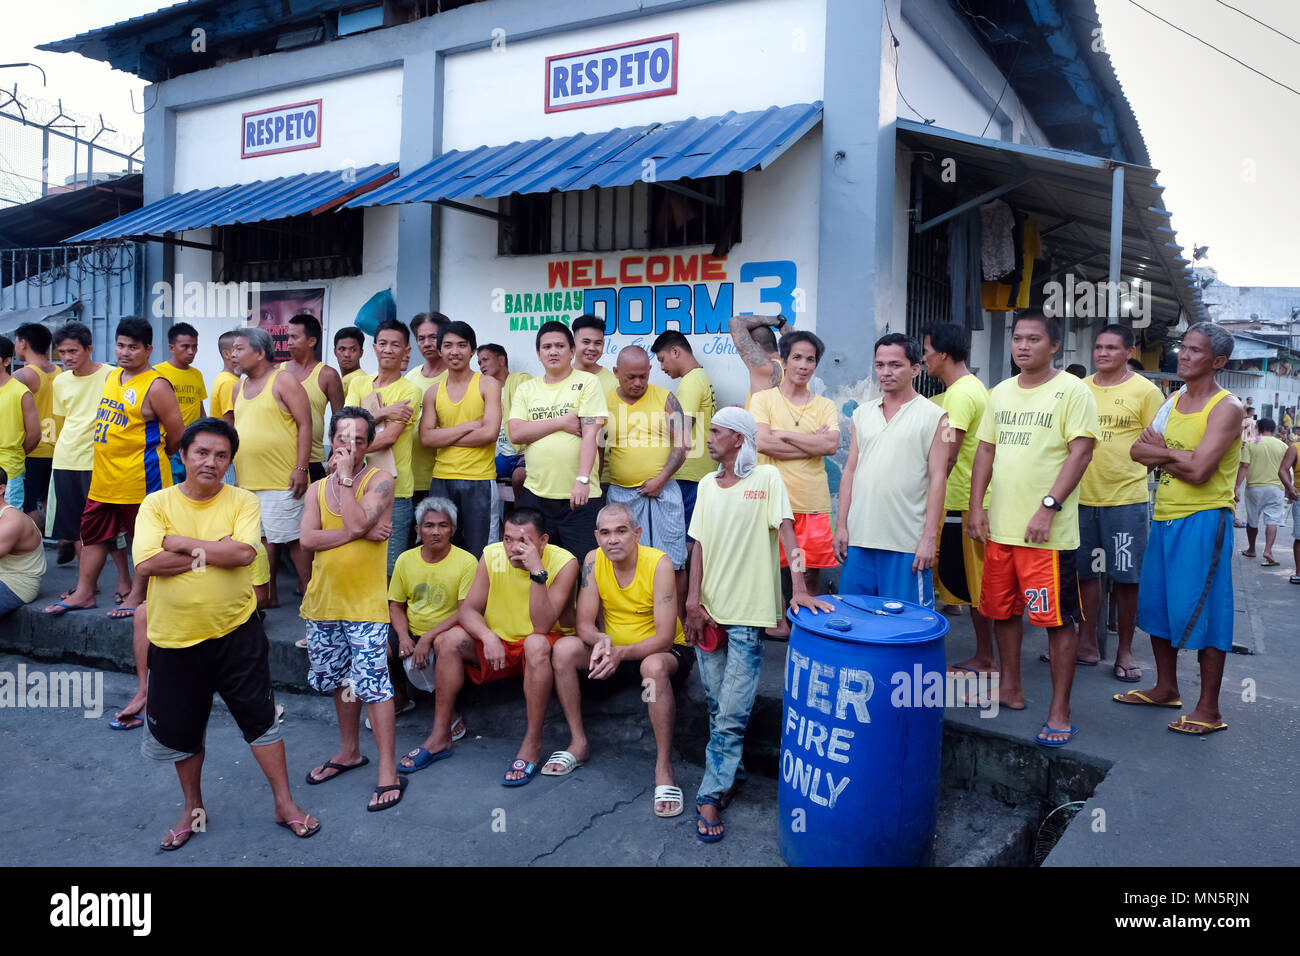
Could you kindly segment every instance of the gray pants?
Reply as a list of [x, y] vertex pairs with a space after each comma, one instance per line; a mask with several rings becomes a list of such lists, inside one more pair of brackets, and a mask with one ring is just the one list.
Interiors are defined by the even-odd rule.
[[496, 495], [495, 480], [473, 480], [433, 478], [430, 483], [429, 496], [446, 498], [456, 505], [459, 515], [453, 543], [480, 558], [484, 549], [491, 539], [492, 521], [496, 506]]

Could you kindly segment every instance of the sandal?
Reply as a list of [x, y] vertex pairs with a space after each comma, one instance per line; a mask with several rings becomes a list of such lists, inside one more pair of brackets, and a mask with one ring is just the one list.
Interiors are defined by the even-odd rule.
[[[1168, 725], [1169, 730], [1189, 735], [1203, 737], [1215, 732], [1227, 729], [1227, 723], [1221, 721], [1216, 725], [1205, 722], [1192, 720], [1185, 716], [1180, 716], [1178, 720]], [[1200, 730], [1188, 729], [1188, 725], [1204, 728]]]
[[[169, 835], [173, 840], [171, 844], [160, 843], [160, 849], [163, 851], [174, 851], [179, 849], [188, 843], [194, 832], [192, 828], [186, 828], [180, 831], [169, 830]], [[192, 835], [179, 843], [174, 842], [176, 839], [185, 834], [190, 834]]]
[[395, 806], [399, 804], [410, 779], [406, 777], [400, 777], [396, 785], [377, 786], [374, 791], [374, 799], [377, 799], [385, 793], [396, 790], [399, 794], [397, 799], [385, 802], [369, 803], [366, 808], [370, 812], [379, 812]]
[[683, 811], [683, 795], [681, 789], [673, 785], [656, 785], [652, 806], [662, 802], [676, 804], [676, 809], [661, 813], [655, 806], [654, 811], [656, 816], [663, 818], [670, 818], [680, 815]]
[[[697, 812], [697, 837], [701, 842], [708, 843], [716, 843], [723, 839], [725, 832], [725, 828], [722, 833], [712, 834], [707, 833], [708, 828], [716, 826], [722, 826], [722, 821], [720, 817], [717, 821], [711, 822]], [[706, 829], [704, 833], [699, 830], [699, 824], [703, 824]]]
[[525, 776], [512, 780], [503, 775], [502, 785], [506, 787], [519, 787], [530, 783], [538, 769], [535, 763], [525, 761], [521, 758], [516, 758], [506, 772], [522, 772]]
[[[565, 776], [580, 768], [582, 764], [568, 751], [562, 750], [553, 753], [548, 759], [542, 770], [542, 775], [555, 776]], [[561, 768], [557, 771], [552, 771], [545, 768], [551, 764], [558, 764]]]
[[[1132, 705], [1146, 705], [1160, 707], [1181, 708], [1182, 704], [1181, 699], [1164, 702], [1155, 701], [1141, 692], [1128, 692], [1126, 693], [1113, 695], [1113, 700], [1118, 703]], [[1134, 697], [1139, 698], [1136, 700], [1126, 700], [1125, 697]]]
[[363, 756], [360, 763], [353, 765], [342, 765], [329, 761], [321, 765], [321, 769], [332, 769], [338, 771], [329, 777], [319, 778], [314, 778], [311, 771], [307, 774], [306, 781], [309, 785], [318, 785], [329, 781], [338, 777], [349, 771], [357, 769], [369, 763], [368, 757]]
[[1140, 682], [1142, 678], [1142, 672], [1140, 666], [1136, 665], [1121, 665], [1116, 663], [1113, 670], [1114, 676], [1117, 680], [1124, 682]]
[[[304, 832], [300, 833], [293, 828], [298, 825], [306, 826], [306, 820], [295, 820], [285, 821], [275, 820], [276, 824], [281, 827], [288, 829], [297, 837], [301, 839], [309, 838], [317, 833], [321, 829], [322, 823], [318, 821]], [[306, 817], [310, 820], [310, 814]]]

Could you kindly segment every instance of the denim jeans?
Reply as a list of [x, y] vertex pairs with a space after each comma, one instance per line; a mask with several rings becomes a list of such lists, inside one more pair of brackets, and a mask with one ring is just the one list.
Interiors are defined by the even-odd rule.
[[762, 663], [763, 629], [757, 626], [726, 626], [728, 637], [726, 647], [709, 653], [696, 648], [698, 668], [706, 695], [710, 722], [710, 737], [706, 750], [704, 775], [697, 793], [697, 805], [707, 803], [719, 806], [724, 793], [743, 777], [741, 762], [744, 737], [756, 693]]

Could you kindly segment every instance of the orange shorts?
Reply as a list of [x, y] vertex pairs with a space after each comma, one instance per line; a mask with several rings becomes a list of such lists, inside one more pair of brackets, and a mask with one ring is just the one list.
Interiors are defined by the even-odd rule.
[[[823, 569], [836, 567], [837, 563], [833, 548], [833, 536], [829, 515], [824, 513], [813, 513], [809, 514], [795, 514], [793, 523], [797, 545], [803, 551], [805, 566], [809, 569]], [[781, 568], [789, 567], [783, 547], [780, 556]]]
[[1020, 617], [1028, 608], [1030, 623], [1050, 629], [1083, 620], [1075, 566], [1075, 552], [1010, 545], [989, 541], [986, 546], [979, 610], [987, 619], [1002, 620]]
[[[466, 664], [466, 674], [473, 683], [482, 684], [511, 677], [522, 676], [525, 669], [524, 638], [514, 641], [502, 640], [506, 653], [505, 664], [498, 670], [492, 669], [485, 656], [482, 643], [475, 640], [475, 649], [478, 660], [477, 666]], [[552, 647], [564, 635], [560, 632], [556, 631], [544, 635]]]

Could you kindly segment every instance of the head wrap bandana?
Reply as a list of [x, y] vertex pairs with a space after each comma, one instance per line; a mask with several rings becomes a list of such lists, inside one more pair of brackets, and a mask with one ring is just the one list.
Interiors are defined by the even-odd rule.
[[[737, 478], [746, 478], [757, 464], [756, 436], [757, 432], [756, 423], [752, 415], [742, 408], [735, 406], [728, 406], [720, 409], [713, 416], [711, 424], [736, 432], [743, 437], [743, 444], [738, 454], [733, 467]], [[724, 467], [720, 465], [717, 474], [721, 478]]]

